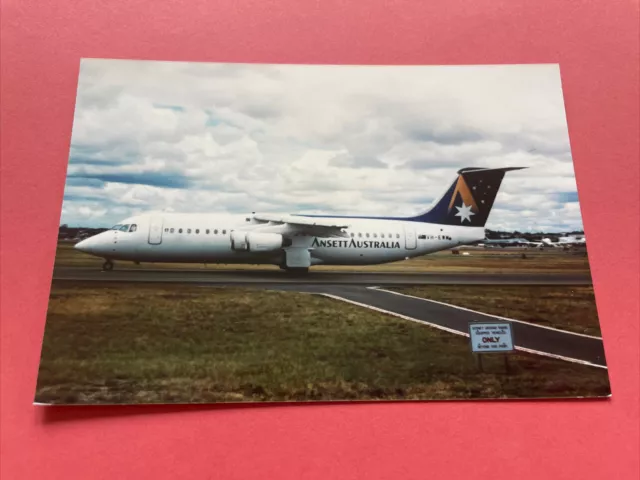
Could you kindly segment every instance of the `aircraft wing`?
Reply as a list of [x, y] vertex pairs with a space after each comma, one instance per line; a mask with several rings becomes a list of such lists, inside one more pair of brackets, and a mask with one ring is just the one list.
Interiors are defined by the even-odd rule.
[[350, 226], [346, 223], [329, 218], [317, 217], [307, 217], [299, 215], [281, 214], [254, 214], [254, 219], [263, 222], [268, 222], [276, 224], [286, 224], [290, 227], [298, 232], [310, 235], [330, 237], [343, 237], [347, 235], [341, 230]]

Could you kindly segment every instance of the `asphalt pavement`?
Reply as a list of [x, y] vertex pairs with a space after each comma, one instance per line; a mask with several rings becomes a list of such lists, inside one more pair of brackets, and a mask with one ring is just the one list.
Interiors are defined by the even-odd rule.
[[514, 285], [591, 285], [590, 274], [545, 272], [527, 273], [454, 273], [426, 272], [422, 273], [388, 272], [312, 271], [306, 274], [292, 274], [284, 271], [237, 269], [201, 269], [117, 268], [107, 272], [91, 267], [55, 267], [53, 275], [53, 280], [136, 282], [165, 283], [226, 284], [323, 284], [346, 285], [414, 285], [437, 284]]

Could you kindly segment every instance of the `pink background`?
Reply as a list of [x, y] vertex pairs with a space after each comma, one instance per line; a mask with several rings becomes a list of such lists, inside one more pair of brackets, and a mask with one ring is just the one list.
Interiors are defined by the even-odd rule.
[[[54, 2], [7, 0], [2, 5], [2, 377], [2, 478], [368, 478], [567, 478], [638, 478], [639, 308], [639, 133], [638, 1], [440, 0], [435, 1], [259, 0], [225, 0], [117, 2], [113, 0]], [[32, 406], [50, 282], [69, 146], [80, 57], [98, 57], [201, 61], [410, 64], [560, 63], [577, 179], [614, 397], [604, 401], [489, 402], [304, 405], [240, 407], [108, 407], [46, 408]]]

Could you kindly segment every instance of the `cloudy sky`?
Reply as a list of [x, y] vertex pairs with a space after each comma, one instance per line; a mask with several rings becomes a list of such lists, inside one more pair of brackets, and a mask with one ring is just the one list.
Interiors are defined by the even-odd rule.
[[147, 211], [246, 213], [251, 211], [381, 215], [410, 215], [425, 209], [451, 184], [459, 167], [525, 166], [530, 168], [507, 174], [486, 226], [491, 229], [565, 231], [582, 228], [558, 67], [551, 65], [446, 67], [310, 66], [217, 64], [83, 59], [82, 60], [61, 223], [77, 226], [109, 226], [130, 215]]

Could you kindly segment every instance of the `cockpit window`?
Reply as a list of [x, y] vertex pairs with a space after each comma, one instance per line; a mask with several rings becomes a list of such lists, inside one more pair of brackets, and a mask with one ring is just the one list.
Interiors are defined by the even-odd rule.
[[121, 224], [117, 224], [115, 225], [110, 229], [113, 230], [121, 230], [119, 229], [123, 226]]
[[130, 228], [130, 232], [135, 232], [137, 229], [137, 224], [132, 224]]
[[130, 224], [125, 224], [127, 225], [122, 225], [119, 229], [120, 231], [127, 232], [129, 230]]

